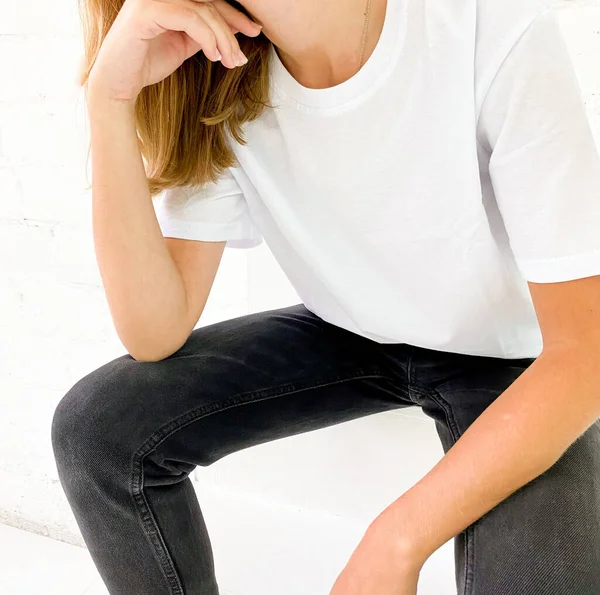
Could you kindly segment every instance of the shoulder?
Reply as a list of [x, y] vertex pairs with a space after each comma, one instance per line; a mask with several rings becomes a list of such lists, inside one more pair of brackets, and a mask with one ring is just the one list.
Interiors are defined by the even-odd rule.
[[556, 0], [475, 0], [476, 4], [475, 68], [476, 79], [479, 92], [485, 93], [498, 70], [515, 45], [533, 23], [543, 14], [553, 9], [556, 5]]
[[510, 49], [536, 18], [557, 4], [551, 0], [487, 0], [476, 0], [476, 40], [478, 52], [488, 55], [500, 53], [505, 49]]
[[489, 31], [494, 32], [504, 31], [509, 32], [516, 29], [524, 23], [530, 22], [547, 9], [557, 6], [557, 0], [502, 0], [502, 3], [495, 0], [475, 0], [477, 16], [477, 27], [484, 27], [485, 34]]

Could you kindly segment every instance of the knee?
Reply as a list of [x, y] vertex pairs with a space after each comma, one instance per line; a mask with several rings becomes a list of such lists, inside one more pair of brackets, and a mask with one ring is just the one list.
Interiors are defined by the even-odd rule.
[[87, 454], [91, 456], [95, 453], [100, 454], [99, 448], [110, 439], [115, 439], [118, 433], [124, 412], [120, 403], [124, 401], [123, 393], [131, 388], [132, 381], [135, 377], [135, 371], [131, 368], [138, 362], [130, 357], [125, 356], [106, 364], [86, 375], [74, 384], [58, 403], [54, 411], [51, 423], [51, 441], [55, 457], [58, 461], [68, 456], [70, 464], [74, 462], [76, 456]]

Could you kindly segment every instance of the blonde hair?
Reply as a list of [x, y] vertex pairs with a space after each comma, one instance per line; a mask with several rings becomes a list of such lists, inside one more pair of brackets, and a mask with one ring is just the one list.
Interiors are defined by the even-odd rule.
[[[271, 43], [262, 33], [257, 37], [248, 37], [241, 34], [236, 35], [242, 50], [248, 59], [248, 63], [240, 68], [228, 69], [219, 62], [212, 63], [201, 51], [184, 62], [180, 68], [160, 83], [143, 88], [135, 107], [137, 131], [151, 195], [155, 196], [164, 189], [177, 186], [202, 185], [210, 181], [215, 182], [226, 169], [235, 165], [236, 161], [227, 141], [227, 132], [240, 144], [246, 144], [242, 131], [243, 124], [256, 119], [269, 104], [269, 50]], [[79, 10], [84, 32], [84, 56], [79, 82], [82, 87], [86, 84], [102, 44], [125, 0], [79, 0]], [[230, 4], [248, 15], [242, 6], [232, 0]]]

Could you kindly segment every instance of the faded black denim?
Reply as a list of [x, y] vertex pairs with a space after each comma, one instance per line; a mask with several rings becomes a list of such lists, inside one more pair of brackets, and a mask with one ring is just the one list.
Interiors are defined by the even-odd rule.
[[[218, 595], [210, 540], [189, 474], [198, 466], [206, 466], [239, 449], [388, 410], [419, 405], [434, 421], [445, 452], [481, 413], [535, 360], [472, 356], [436, 351], [404, 344], [380, 344], [326, 322], [299, 305], [244, 316], [196, 329], [179, 351], [161, 362], [140, 362], [126, 354], [96, 369], [77, 382], [59, 402], [52, 421], [52, 445], [61, 483], [94, 562], [111, 595]], [[506, 499], [455, 538], [456, 580], [459, 595], [600, 595], [600, 419], [547, 471]]]

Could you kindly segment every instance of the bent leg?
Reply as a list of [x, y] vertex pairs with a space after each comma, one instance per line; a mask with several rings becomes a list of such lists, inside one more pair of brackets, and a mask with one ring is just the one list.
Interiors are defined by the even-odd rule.
[[[600, 419], [570, 446], [560, 459], [544, 473], [515, 492], [454, 538], [457, 581], [459, 595], [597, 595], [600, 591]], [[422, 350], [414, 361], [415, 377], [421, 386], [420, 397], [424, 412], [433, 418], [445, 452], [452, 446], [479, 415], [518, 378], [534, 360], [513, 360], [442, 354]]]
[[139, 362], [126, 354], [95, 370], [76, 383], [59, 403], [52, 422], [52, 442], [61, 483], [92, 558], [112, 595], [218, 595], [211, 544], [189, 475], [197, 465], [208, 465], [233, 452], [271, 440], [321, 428], [363, 416], [414, 404], [389, 376], [381, 361], [379, 344], [322, 321], [301, 305], [231, 319], [194, 330], [185, 345], [170, 357], [159, 362]]

